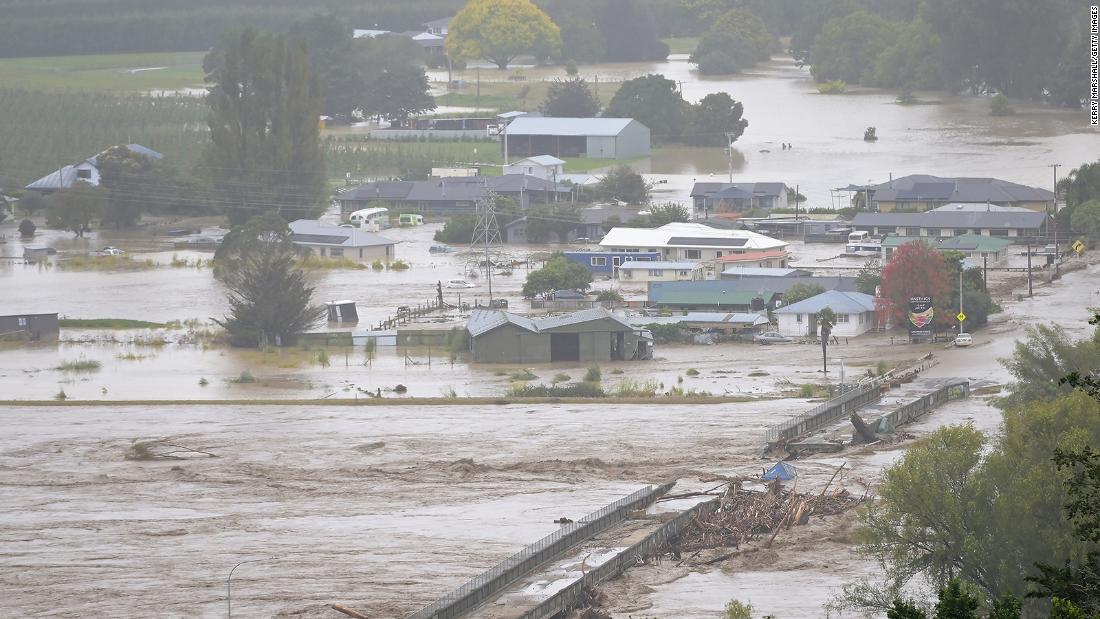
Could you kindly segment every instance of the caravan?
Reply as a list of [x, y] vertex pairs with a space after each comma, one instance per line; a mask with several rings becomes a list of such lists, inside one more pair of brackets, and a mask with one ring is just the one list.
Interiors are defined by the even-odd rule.
[[367, 230], [373, 232], [377, 232], [382, 229], [389, 228], [388, 209], [383, 207], [362, 209], [351, 213], [348, 219], [348, 223], [355, 227]]
[[401, 214], [399, 217], [399, 223], [401, 227], [410, 226], [419, 226], [424, 224], [424, 219], [422, 215], [418, 214]]

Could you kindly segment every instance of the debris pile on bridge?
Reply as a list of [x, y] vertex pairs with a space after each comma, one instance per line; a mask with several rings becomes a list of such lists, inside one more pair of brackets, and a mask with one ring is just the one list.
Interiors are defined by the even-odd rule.
[[842, 513], [862, 503], [866, 497], [857, 497], [842, 489], [827, 494], [828, 485], [820, 494], [803, 494], [785, 488], [777, 481], [772, 481], [764, 491], [742, 489], [739, 482], [730, 482], [718, 500], [716, 509], [700, 511], [690, 524], [675, 538], [670, 541], [670, 549], [676, 554], [716, 548], [736, 548], [763, 535], [768, 535], [768, 546], [782, 528], [805, 524], [814, 516], [827, 516]]

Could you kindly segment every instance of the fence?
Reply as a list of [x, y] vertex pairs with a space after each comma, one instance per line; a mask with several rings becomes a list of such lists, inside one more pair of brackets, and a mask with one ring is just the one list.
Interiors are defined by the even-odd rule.
[[583, 577], [567, 586], [534, 608], [524, 613], [519, 619], [546, 619], [580, 605], [584, 601], [585, 590], [620, 574], [628, 568], [657, 553], [667, 542], [678, 534], [699, 514], [717, 508], [719, 498], [699, 504], [675, 517], [643, 540], [631, 546], [604, 563], [585, 573]]
[[673, 486], [674, 482], [656, 488], [649, 486], [604, 507], [538, 541], [464, 584], [456, 590], [408, 617], [408, 619], [451, 619], [463, 615], [545, 562], [555, 558], [568, 549], [586, 540], [626, 518], [626, 512], [646, 506]]
[[892, 429], [915, 420], [948, 401], [967, 397], [969, 393], [969, 380], [961, 380], [944, 385], [937, 390], [903, 406], [880, 419], [878, 423], [879, 432], [890, 432]]
[[781, 440], [789, 439], [821, 428], [872, 402], [876, 402], [881, 399], [882, 388], [880, 380], [874, 380], [860, 385], [825, 402], [811, 410], [785, 422], [769, 427], [766, 432], [766, 442], [771, 444]]

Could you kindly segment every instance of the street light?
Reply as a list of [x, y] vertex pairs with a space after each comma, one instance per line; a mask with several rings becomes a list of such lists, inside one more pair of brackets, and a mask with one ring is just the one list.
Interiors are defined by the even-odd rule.
[[227, 619], [231, 619], [231, 582], [232, 576], [235, 570], [242, 565], [246, 564], [278, 559], [278, 557], [266, 557], [268, 558], [263, 558], [244, 561], [238, 563], [231, 568], [227, 578]]

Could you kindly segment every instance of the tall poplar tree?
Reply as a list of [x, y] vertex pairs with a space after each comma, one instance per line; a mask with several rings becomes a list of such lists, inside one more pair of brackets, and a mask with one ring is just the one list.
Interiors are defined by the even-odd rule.
[[208, 120], [212, 139], [205, 158], [207, 174], [232, 224], [242, 223], [252, 216], [267, 211], [277, 211], [286, 220], [317, 216], [322, 212], [326, 192], [324, 163], [319, 141], [319, 126], [323, 103], [318, 81], [310, 70], [307, 49], [302, 41], [288, 41], [287, 36], [247, 29], [230, 37], [224, 48], [212, 52], [206, 59], [209, 113]]

